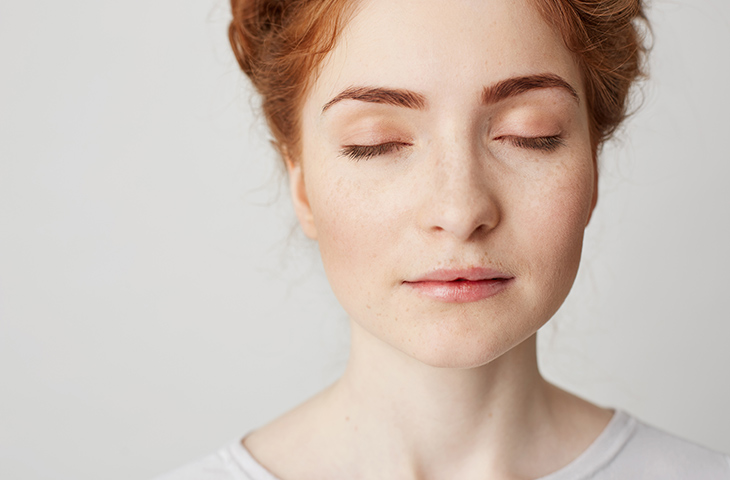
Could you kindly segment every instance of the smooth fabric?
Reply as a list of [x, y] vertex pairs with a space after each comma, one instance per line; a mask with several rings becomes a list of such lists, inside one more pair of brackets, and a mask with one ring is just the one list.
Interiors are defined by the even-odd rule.
[[[627, 480], [631, 479], [652, 480], [730, 480], [730, 457], [699, 446], [644, 424], [624, 412], [617, 410], [608, 425], [595, 441], [578, 458], [560, 470], [536, 480]], [[153, 480], [279, 480], [258, 463], [238, 440], [199, 461], [159, 477]]]

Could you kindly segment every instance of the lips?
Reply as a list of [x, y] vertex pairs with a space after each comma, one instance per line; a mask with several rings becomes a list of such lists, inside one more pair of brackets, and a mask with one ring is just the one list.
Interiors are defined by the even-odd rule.
[[514, 280], [514, 276], [489, 268], [473, 268], [467, 269], [436, 270], [416, 279], [403, 282], [405, 286], [412, 289], [418, 294], [439, 301], [449, 303], [466, 303], [480, 301], [491, 297], [505, 290]]

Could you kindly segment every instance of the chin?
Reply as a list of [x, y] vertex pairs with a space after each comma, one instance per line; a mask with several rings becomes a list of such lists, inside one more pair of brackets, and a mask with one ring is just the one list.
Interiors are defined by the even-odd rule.
[[404, 351], [409, 356], [431, 367], [457, 369], [468, 369], [481, 367], [494, 361], [522, 343], [530, 334], [525, 335], [518, 338], [514, 335], [506, 336], [503, 330], [499, 335], [491, 335], [483, 332], [479, 335], [469, 334], [465, 335], [443, 334], [437, 334], [429, 339], [425, 338], [419, 343]]
[[436, 354], [412, 356], [417, 360], [430, 367], [450, 369], [471, 369], [481, 367], [489, 363], [501, 355], [481, 355], [477, 354], [473, 355], [465, 355], [460, 352], [457, 355], [450, 351], [451, 354], [440, 355]]

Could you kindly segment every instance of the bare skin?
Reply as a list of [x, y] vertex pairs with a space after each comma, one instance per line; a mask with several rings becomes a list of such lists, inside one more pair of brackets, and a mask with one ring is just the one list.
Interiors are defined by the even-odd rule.
[[576, 458], [594, 441], [610, 420], [613, 411], [600, 408], [544, 381], [535, 367], [533, 338], [486, 366], [461, 372], [445, 371], [430, 372], [428, 367], [415, 365], [404, 357], [395, 361], [385, 358], [380, 365], [358, 365], [359, 349], [368, 349], [366, 339], [361, 347], [353, 345], [352, 358], [343, 377], [333, 385], [308, 401], [245, 438], [244, 445], [261, 464], [281, 480], [387, 479], [410, 480], [464, 479], [533, 480], [559, 470]]
[[[561, 469], [581, 454], [606, 426], [613, 414], [547, 383], [538, 372], [535, 333], [555, 312], [566, 298], [578, 269], [584, 232], [598, 195], [581, 71], [559, 37], [526, 0], [367, 0], [347, 25], [308, 95], [302, 113], [302, 158], [287, 160], [295, 210], [305, 234], [317, 241], [332, 289], [351, 319], [352, 351], [343, 378], [312, 399], [245, 438], [243, 444], [257, 460], [281, 480], [376, 479], [421, 480], [536, 479]], [[478, 298], [458, 296], [457, 280], [446, 282], [445, 289], [457, 293], [445, 299], [420, 288], [423, 277], [444, 269], [479, 270], [505, 278], [488, 278], [500, 288]], [[353, 87], [378, 87], [404, 92], [421, 101], [398, 104], [350, 99], [332, 102]], [[526, 91], [508, 88], [526, 77], [537, 78]]]

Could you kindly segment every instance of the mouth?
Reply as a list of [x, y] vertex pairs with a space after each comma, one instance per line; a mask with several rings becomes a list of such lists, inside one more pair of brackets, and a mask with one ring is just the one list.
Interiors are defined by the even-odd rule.
[[514, 282], [514, 276], [493, 269], [483, 268], [473, 268], [464, 270], [440, 270], [432, 272], [413, 280], [403, 281], [404, 285], [425, 297], [445, 303], [468, 303], [487, 299], [507, 289]]

